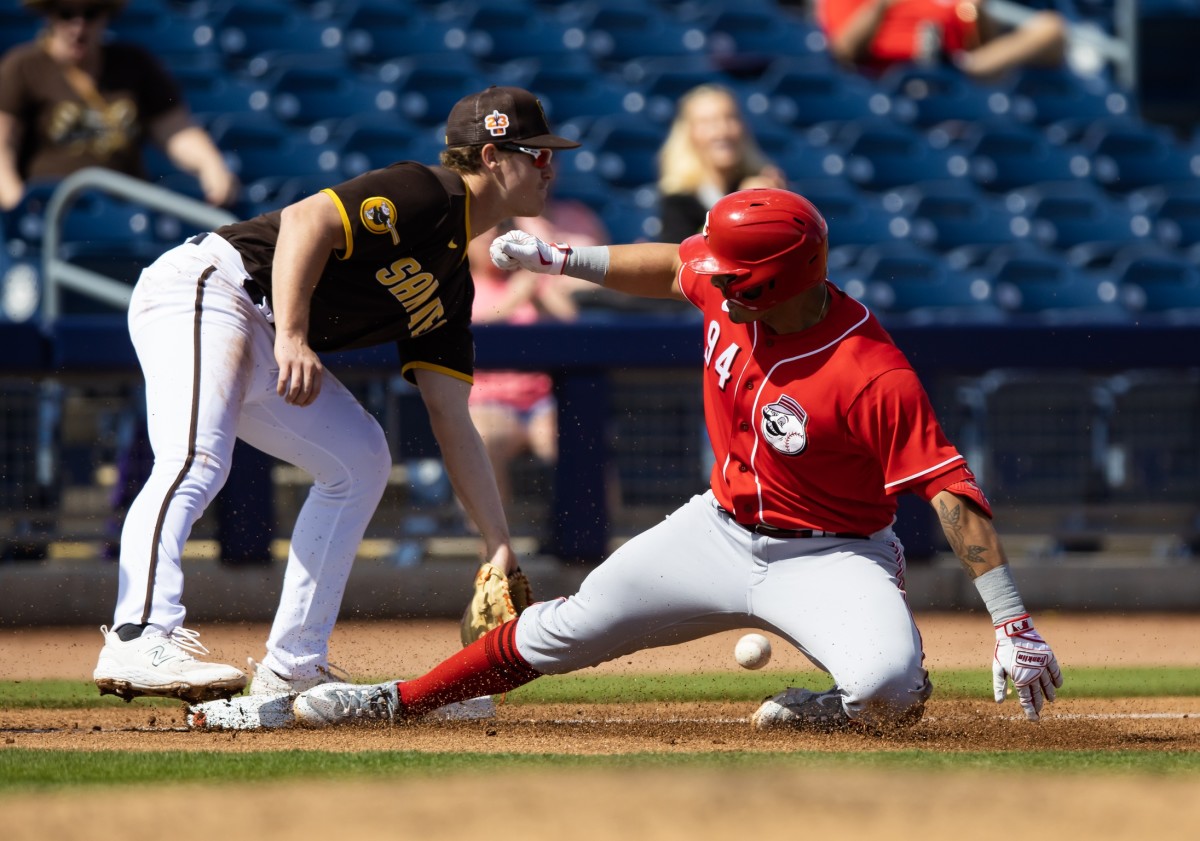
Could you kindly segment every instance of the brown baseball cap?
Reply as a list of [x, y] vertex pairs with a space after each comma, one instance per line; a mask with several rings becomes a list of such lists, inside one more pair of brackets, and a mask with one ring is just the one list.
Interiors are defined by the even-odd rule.
[[445, 140], [447, 147], [480, 146], [490, 143], [515, 143], [538, 148], [566, 149], [580, 147], [579, 143], [551, 133], [540, 101], [529, 91], [515, 87], [491, 86], [485, 90], [460, 99], [452, 109], [447, 121]]

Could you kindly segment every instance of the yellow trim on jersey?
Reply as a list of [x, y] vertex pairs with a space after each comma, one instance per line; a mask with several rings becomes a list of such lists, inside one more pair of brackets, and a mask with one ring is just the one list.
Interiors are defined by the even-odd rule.
[[459, 371], [435, 364], [422, 362], [412, 362], [402, 367], [401, 374], [407, 378], [408, 373], [415, 369], [420, 369], [427, 370], [446, 375], [469, 384], [473, 384], [473, 376]]
[[460, 255], [460, 265], [467, 260], [467, 246], [473, 238], [473, 234], [471, 226], [471, 190], [465, 179], [459, 174], [463, 181], [465, 193], [464, 210], [464, 217], [466, 241], [463, 245]]
[[342, 255], [338, 256], [338, 259], [343, 260], [349, 259], [353, 251], [353, 241], [351, 231], [351, 225], [349, 217], [339, 197], [333, 192], [332, 188], [325, 188], [321, 192], [326, 194], [333, 200], [342, 220], [346, 243], [346, 247]]

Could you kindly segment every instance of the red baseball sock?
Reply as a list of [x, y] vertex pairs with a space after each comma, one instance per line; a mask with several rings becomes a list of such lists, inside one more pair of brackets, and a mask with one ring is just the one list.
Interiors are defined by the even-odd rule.
[[423, 676], [397, 684], [406, 717], [418, 717], [443, 705], [479, 696], [502, 693], [526, 684], [541, 675], [527, 664], [517, 651], [515, 643], [516, 620], [511, 620], [486, 634], [475, 642], [448, 658]]

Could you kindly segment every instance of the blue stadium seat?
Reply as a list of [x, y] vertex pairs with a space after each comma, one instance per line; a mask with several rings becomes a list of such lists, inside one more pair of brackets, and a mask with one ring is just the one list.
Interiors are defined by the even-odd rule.
[[881, 191], [919, 182], [965, 177], [966, 166], [947, 150], [934, 148], [921, 133], [900, 123], [880, 118], [866, 118], [847, 122], [838, 129], [830, 144], [832, 150], [840, 154], [845, 161], [845, 176], [862, 188]]
[[680, 98], [697, 86], [704, 84], [719, 84], [728, 86], [729, 79], [714, 66], [706, 55], [676, 58], [649, 58], [628, 62], [623, 69], [622, 75], [635, 95], [624, 107], [626, 111], [641, 113], [658, 122], [669, 122], [674, 118]]
[[846, 121], [889, 114], [891, 106], [885, 95], [880, 92], [865, 78], [841, 70], [822, 57], [784, 58], [773, 62], [760, 79], [742, 89], [744, 106], [748, 113], [757, 115], [768, 114], [779, 123], [790, 126], [811, 126], [822, 123], [841, 123]]
[[[559, 165], [556, 158], [556, 176], [551, 186], [551, 195], [559, 199], [580, 201], [599, 215], [607, 204], [616, 197], [617, 193], [605, 180], [593, 172], [583, 172]], [[567, 151], [563, 154], [573, 154]]]
[[909, 220], [912, 240], [920, 245], [943, 252], [966, 246], [987, 247], [1011, 243], [1016, 236], [1014, 229], [1014, 216], [999, 199], [983, 193], [969, 181], [958, 179], [947, 181], [922, 182], [892, 191], [884, 197], [884, 204]]
[[991, 191], [1004, 192], [1044, 181], [1063, 181], [1085, 177], [1091, 172], [1091, 161], [1076, 147], [1053, 144], [1037, 129], [1010, 121], [987, 120], [967, 126], [954, 145], [955, 151], [965, 156], [968, 163], [969, 177], [977, 184]]
[[304, 53], [318, 55], [328, 52], [342, 55], [342, 30], [333, 23], [315, 19], [290, 4], [259, 0], [251, 3], [237, 3], [227, 6], [213, 21], [218, 49], [224, 54], [231, 69], [245, 67], [254, 56], [266, 52]]
[[463, 50], [462, 32], [457, 33], [456, 39], [451, 39], [449, 33], [453, 26], [451, 22], [420, 8], [416, 4], [398, 3], [393, 0], [358, 0], [351, 3], [338, 5], [331, 10], [329, 20], [341, 29], [343, 36], [343, 49], [350, 60], [359, 65], [373, 65], [397, 58], [414, 51], [412, 46], [417, 45], [417, 51], [424, 54], [449, 53]]
[[1012, 315], [1030, 318], [1045, 323], [1087, 322], [1091, 321], [1124, 322], [1129, 320], [1128, 312], [1120, 301], [1117, 285], [1108, 276], [1085, 273], [1075, 268], [1062, 255], [1026, 244], [996, 248], [984, 265], [972, 270], [972, 275], [991, 284], [997, 304]]
[[211, 67], [214, 60], [221, 60], [223, 55], [217, 46], [214, 28], [205, 20], [184, 15], [164, 14], [153, 19], [145, 19], [140, 22], [130, 19], [123, 13], [113, 21], [112, 30], [114, 39], [139, 44], [151, 52], [174, 72], [184, 68], [197, 67]]
[[398, 98], [398, 112], [422, 126], [443, 125], [454, 104], [464, 97], [487, 87], [492, 81], [480, 76], [476, 69], [450, 62], [442, 62], [436, 54], [431, 55], [422, 53], [388, 62], [380, 68], [380, 77], [393, 88]]
[[630, 192], [614, 191], [611, 197], [601, 210], [600, 217], [609, 234], [611, 241], [615, 244], [651, 241], [658, 241], [662, 229], [657, 208], [653, 202], [640, 201]]
[[734, 72], [764, 65], [781, 55], [827, 55], [825, 38], [817, 25], [806, 17], [793, 16], [771, 3], [742, 3], [702, 4], [703, 12], [694, 21], [707, 32], [710, 53], [718, 63]]
[[480, 62], [496, 65], [515, 59], [541, 58], [551, 62], [557, 57], [584, 50], [586, 40], [579, 31], [550, 16], [529, 11], [522, 13], [500, 4], [477, 5], [451, 27], [449, 38], [463, 40], [465, 50]]
[[1026, 68], [1015, 72], [1004, 87], [1012, 101], [1012, 113], [1018, 119], [1044, 126], [1061, 121], [1087, 121], [1129, 113], [1129, 102], [1124, 94], [1112, 88], [1102, 76], [1082, 77], [1067, 69]]
[[923, 127], [929, 127], [949, 120], [968, 124], [1007, 115], [1011, 104], [1008, 95], [998, 88], [986, 87], [972, 81], [956, 68], [945, 66], [922, 67], [902, 63], [889, 68], [877, 81], [877, 86], [892, 102], [892, 113], [901, 121]]
[[302, 133], [285, 126], [269, 114], [228, 114], [213, 121], [209, 129], [214, 141], [225, 157], [231, 168], [245, 184], [261, 178], [297, 175], [324, 174], [334, 180], [338, 171], [338, 155], [335, 149], [327, 143], [313, 143]]
[[347, 73], [340, 69], [293, 66], [277, 71], [264, 79], [264, 83], [269, 91], [271, 111], [284, 122], [293, 125], [308, 125], [324, 119], [348, 117], [376, 112], [391, 113], [396, 109], [397, 97], [391, 86], [375, 78], [359, 73]]
[[649, 5], [610, 3], [584, 3], [574, 8], [565, 20], [571, 25], [566, 37], [575, 42], [581, 35], [585, 40], [585, 47], [598, 62], [611, 69], [619, 68], [624, 62], [649, 56], [687, 56], [699, 54], [705, 47], [706, 38], [702, 30], [677, 21]]
[[[150, 241], [117, 240], [65, 242], [60, 251], [59, 257], [80, 267], [126, 283], [131, 287], [135, 284], [142, 270], [158, 258], [164, 249], [161, 243]], [[85, 314], [103, 314], [114, 315], [123, 314], [123, 309], [111, 306], [92, 296], [62, 288], [60, 304], [62, 313], [74, 315]]]
[[1125, 304], [1136, 313], [1170, 313], [1200, 319], [1200, 267], [1182, 257], [1164, 253], [1132, 253], [1115, 259], [1110, 270], [1113, 280], [1119, 285]]
[[69, 208], [64, 218], [61, 235], [63, 243], [149, 243], [154, 241], [151, 215], [147, 208], [100, 192], [88, 192], [80, 195]]
[[881, 197], [861, 191], [846, 179], [834, 177], [792, 179], [788, 186], [814, 203], [829, 225], [829, 262], [831, 274], [838, 283], [843, 279], [842, 269], [853, 264], [866, 247], [906, 238], [911, 230], [907, 221], [885, 208]]
[[224, 71], [214, 72], [212, 68], [193, 67], [173, 71], [183, 90], [186, 101], [190, 109], [199, 119], [209, 121], [222, 114], [245, 112], [266, 111], [269, 105], [270, 97], [263, 80]]
[[883, 316], [903, 316], [906, 321], [922, 323], [973, 320], [997, 322], [1004, 316], [990, 301], [991, 288], [986, 281], [968, 278], [953, 270], [936, 254], [906, 241], [892, 241], [869, 246], [863, 249], [854, 265], [846, 269], [843, 288]]
[[1063, 250], [1088, 242], [1101, 241], [1132, 243], [1145, 240], [1150, 232], [1150, 221], [1143, 215], [1133, 213], [1125, 204], [1110, 197], [1099, 187], [1087, 181], [1047, 182], [1010, 192], [1005, 200], [1010, 211], [1028, 222], [1032, 239], [1041, 245]]
[[609, 76], [597, 72], [589, 62], [583, 66], [572, 63], [565, 66], [551, 64], [529, 65], [511, 70], [502, 81], [535, 92], [541, 101], [548, 117], [557, 131], [563, 122], [582, 117], [594, 118], [622, 113], [625, 107], [624, 101], [629, 92], [628, 88]]
[[19, 4], [3, 4], [0, 8], [0, 54], [16, 45], [34, 41], [41, 27], [42, 22], [40, 17]]
[[1133, 118], [1112, 118], [1093, 121], [1081, 135], [1080, 147], [1091, 156], [1094, 178], [1110, 191], [1125, 192], [1159, 184], [1194, 182], [1200, 175], [1200, 149], [1193, 153], [1177, 142], [1166, 129]]
[[[341, 174], [348, 178], [370, 170], [380, 168], [407, 157], [407, 150], [414, 144], [417, 133], [411, 125], [391, 113], [378, 112], [374, 115], [356, 115], [331, 122], [327, 135], [327, 141], [339, 153]], [[310, 140], [315, 135], [310, 131]]]
[[651, 184], [657, 180], [657, 155], [666, 135], [665, 128], [631, 115], [614, 115], [596, 119], [590, 126], [583, 141], [583, 148], [569, 155], [570, 166], [583, 172], [594, 172], [616, 188], [631, 188]]
[[1187, 249], [1200, 244], [1200, 180], [1147, 188], [1130, 194], [1127, 200], [1131, 209], [1148, 217], [1153, 225], [1153, 235], [1160, 242], [1172, 248]]

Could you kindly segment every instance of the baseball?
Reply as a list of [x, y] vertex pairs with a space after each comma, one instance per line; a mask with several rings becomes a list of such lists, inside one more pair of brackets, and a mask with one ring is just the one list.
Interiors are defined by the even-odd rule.
[[738, 664], [747, 669], [756, 670], [761, 668], [767, 664], [771, 656], [771, 644], [767, 637], [758, 633], [751, 633], [741, 637], [735, 646], [734, 655]]

